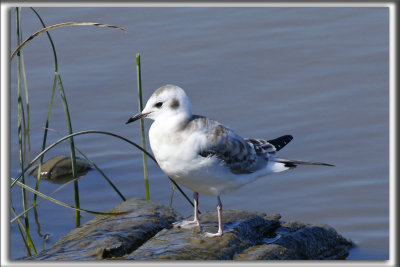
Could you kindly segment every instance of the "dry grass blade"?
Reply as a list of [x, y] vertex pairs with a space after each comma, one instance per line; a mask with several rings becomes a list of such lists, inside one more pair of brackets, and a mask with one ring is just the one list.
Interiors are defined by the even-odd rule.
[[[26, 234], [26, 230], [25, 228], [19, 219], [17, 217], [17, 225], [24, 243], [27, 250], [27, 252], [28, 256], [32, 256], [32, 254], [30, 250], [30, 248], [26, 239], [24, 235], [25, 232]], [[11, 204], [11, 209], [10, 209], [14, 216], [16, 216], [16, 213], [14, 208]], [[34, 249], [35, 253], [36, 254], [37, 254], [36, 249]]]
[[90, 26], [105, 27], [118, 29], [123, 31], [127, 33], [127, 31], [125, 28], [117, 26], [106, 24], [97, 23], [91, 22], [65, 22], [67, 23], [62, 23], [49, 26], [40, 30], [37, 32], [33, 34], [20, 44], [15, 50], [10, 57], [11, 61], [15, 55], [20, 51], [22, 47], [26, 45], [26, 43], [27, 43], [40, 34], [48, 31], [54, 29], [69, 26]]
[[59, 205], [72, 209], [82, 211], [80, 212], [85, 212], [93, 214], [104, 215], [121, 215], [129, 213], [133, 211], [117, 212], [102, 212], [89, 210], [80, 208], [76, 208], [73, 206], [60, 201], [55, 199], [36, 190], [20, 182], [13, 178], [10, 179], [17, 184], [19, 186], [39, 196]]
[[[36, 203], [32, 203], [32, 205], [26, 210], [18, 215], [15, 214], [13, 219], [9, 221], [12, 223], [17, 220], [22, 216], [25, 216], [30, 210], [35, 208], [40, 204], [46, 200], [46, 199], [43, 198], [43, 199]], [[47, 195], [48, 196], [50, 197], [54, 195], [54, 194], [62, 189], [79, 178], [76, 178], [72, 180], [67, 182], [68, 183], [63, 184]], [[36, 188], [34, 190], [38, 191]], [[36, 193], [35, 196], [37, 196]]]
[[[158, 163], [157, 162], [153, 155], [152, 155], [137, 144], [123, 137], [113, 133], [103, 131], [91, 130], [87, 130], [89, 131], [84, 131], [78, 132], [65, 136], [49, 146], [38, 154], [25, 168], [21, 173], [16, 179], [13, 179], [13, 181], [10, 186], [11, 189], [22, 176], [33, 164], [36, 160], [37, 160], [49, 150], [55, 146], [59, 143], [73, 136], [81, 135], [84, 134], [95, 133], [108, 135], [113, 136], [122, 140], [134, 146], [143, 152], [149, 157], [156, 163]], [[168, 177], [170, 180], [177, 188], [191, 205], [194, 206], [194, 204], [175, 181]], [[201, 213], [200, 210], [199, 213]]]

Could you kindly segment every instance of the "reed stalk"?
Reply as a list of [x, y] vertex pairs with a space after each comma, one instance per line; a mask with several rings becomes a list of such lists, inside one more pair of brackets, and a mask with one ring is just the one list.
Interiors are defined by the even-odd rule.
[[[46, 200], [50, 200], [48, 199], [44, 198], [42, 199], [36, 203], [32, 203], [32, 205], [24, 212], [14, 216], [14, 218], [10, 220], [10, 223], [12, 223], [19, 219], [19, 218], [32, 209], [34, 209], [35, 217], [37, 217], [38, 216], [37, 211], [37, 206]], [[65, 187], [69, 184], [73, 182], [75, 180], [71, 180], [63, 184], [50, 193], [46, 195], [46, 196], [50, 197], [60, 190]], [[38, 235], [42, 237], [45, 236], [40, 233], [40, 224], [41, 223], [37, 222], [38, 226]], [[34, 191], [38, 191], [36, 190], [34, 189]], [[36, 195], [37, 197], [37, 194], [33, 194]], [[75, 178], [78, 179], [80, 178]]]
[[21, 51], [22, 74], [24, 83], [25, 93], [26, 116], [26, 127], [24, 133], [24, 137], [27, 141], [28, 149], [27, 155], [25, 159], [28, 163], [31, 159], [31, 150], [30, 131], [30, 111], [29, 96], [29, 92], [27, 83], [25, 67], [24, 60], [23, 51]]
[[[50, 102], [46, 123], [45, 131], [43, 141], [42, 148], [45, 147], [46, 142], [48, 125], [50, 120], [50, 116], [51, 112], [53, 99], [54, 97], [55, 85], [58, 84], [63, 106], [66, 119], [67, 123], [68, 133], [71, 134], [73, 133], [72, 129], [72, 125], [64, 88], [62, 82], [60, 75], [58, 71], [58, 61], [55, 46], [53, 41], [49, 33], [45, 31], [48, 37], [52, 47], [54, 60], [55, 78], [53, 86], [53, 90], [52, 95]], [[80, 205], [79, 196], [79, 187], [77, 179], [74, 183], [74, 197], [76, 210], [75, 211], [76, 227], [80, 227], [80, 214], [79, 210]], [[70, 151], [71, 159], [72, 171], [73, 179], [77, 177], [76, 165], [76, 161], [74, 141], [71, 136], [70, 143]], [[43, 27], [46, 28], [46, 26], [44, 22], [38, 13], [35, 9], [31, 8], [39, 19]], [[39, 165], [39, 172], [43, 161], [43, 156]], [[37, 186], [39, 181], [37, 180]]]
[[[52, 192], [46, 195], [47, 194], [42, 194], [43, 199], [36, 203], [32, 203], [32, 207], [31, 205], [26, 211], [14, 216], [14, 217], [10, 222], [12, 223], [19, 219], [20, 217], [25, 215], [26, 213], [32, 209], [34, 209], [35, 215], [37, 218], [37, 214], [36, 207], [45, 200], [52, 201], [50, 197], [60, 190], [65, 187], [79, 178], [75, 178], [63, 184], [57, 188]], [[112, 183], [110, 180], [108, 180], [120, 195], [123, 199], [124, 201], [126, 200], [124, 197]], [[107, 214], [100, 212], [96, 211], [86, 210], [90, 213], [97, 214]], [[39, 195], [37, 190], [33, 189], [32, 190], [35, 196]], [[66, 204], [61, 206], [63, 206], [69, 207], [68, 208], [73, 207], [71, 206]], [[38, 229], [39, 236], [44, 236], [40, 233], [40, 229]], [[76, 149], [80, 154], [81, 152], [77, 147]], [[113, 213], [113, 215], [119, 215], [119, 213]], [[93, 162], [90, 163], [97, 167]], [[40, 227], [40, 225], [38, 222], [38, 227]], [[91, 159], [87, 158], [85, 159], [89, 160]], [[85, 156], [84, 154], [81, 155]], [[102, 170], [97, 169], [100, 171]], [[18, 186], [18, 181], [17, 184]]]
[[[20, 165], [20, 174], [16, 179], [12, 178], [11, 188], [16, 184], [21, 187], [24, 211], [17, 216], [13, 210], [14, 215], [17, 217], [12, 220], [18, 222], [18, 226], [25, 244], [28, 250], [28, 255], [31, 255], [31, 249], [36, 254], [36, 250], [30, 235], [28, 211], [37, 206], [41, 202], [37, 203], [37, 196], [40, 196], [48, 200], [58, 204], [75, 210], [76, 226], [80, 226], [80, 212], [82, 211], [97, 214], [111, 214], [116, 215], [122, 213], [108, 213], [86, 210], [80, 208], [79, 197], [79, 189], [77, 175], [75, 150], [82, 154], [105, 178], [123, 200], [127, 200], [106, 175], [102, 172], [98, 166], [75, 147], [73, 136], [90, 133], [98, 133], [113, 136], [123, 140], [135, 146], [143, 152], [143, 163], [146, 195], [146, 199], [150, 199], [148, 174], [147, 163], [147, 156], [157, 163], [154, 157], [146, 151], [146, 144], [143, 119], [141, 121], [142, 145], [141, 147], [135, 143], [115, 134], [101, 131], [86, 131], [73, 133], [71, 119], [64, 88], [60, 74], [58, 70], [58, 61], [54, 43], [48, 31], [56, 28], [68, 26], [91, 26], [115, 28], [127, 32], [124, 28], [112, 25], [88, 22], [71, 22], [63, 23], [46, 27], [39, 14], [32, 8], [42, 24], [44, 28], [32, 35], [22, 42], [20, 24], [20, 8], [16, 8], [18, 46], [12, 54], [10, 60], [17, 55], [17, 62], [18, 126], [19, 153]], [[42, 151], [30, 162], [30, 121], [29, 98], [28, 89], [22, 52], [21, 48], [38, 35], [46, 32], [52, 47], [54, 58], [54, 79], [53, 88], [48, 111], [42, 145]], [[44, 154], [56, 145], [65, 140], [69, 140], [72, 171], [74, 187], [74, 196], [75, 206], [69, 205], [48, 196], [38, 191], [40, 177], [37, 181], [34, 189], [30, 187], [26, 184], [25, 175], [26, 171], [31, 167], [33, 163], [40, 159], [39, 168], [39, 174], [44, 157]], [[56, 87], [58, 87], [63, 105], [68, 131], [68, 135], [60, 139], [46, 148], [47, 137], [53, 103]], [[137, 68], [139, 111], [143, 111], [140, 56], [138, 53], [136, 57]], [[23, 102], [21, 94], [21, 66], [25, 89], [26, 113], [26, 121]], [[172, 179], [168, 177], [176, 188], [180, 191], [189, 203], [193, 206], [192, 202], [181, 189]], [[32, 192], [34, 195], [32, 206], [28, 208], [27, 191]], [[18, 218], [24, 216], [25, 225], [22, 225]], [[28, 141], [28, 159], [26, 156], [26, 141]], [[24, 139], [22, 136], [22, 127], [24, 127]]]
[[[119, 29], [126, 32], [124, 28], [112, 25], [98, 23], [88, 22], [70, 22], [62, 23], [54, 25], [47, 27], [46, 26], [41, 17], [35, 9], [31, 8], [31, 9], [36, 15], [42, 24], [43, 28], [29, 37], [24, 41], [18, 45], [18, 46], [12, 54], [10, 60], [19, 52], [21, 48], [34, 38], [40, 34], [46, 32], [52, 47], [54, 57], [55, 75], [55, 79], [53, 87], [53, 91], [51, 101], [49, 108], [48, 113], [42, 147], [43, 149], [46, 145], [47, 131], [49, 124], [49, 120], [51, 112], [53, 98], [54, 96], [55, 84], [58, 84], [63, 105], [65, 115], [67, 123], [68, 133], [72, 135], [72, 126], [69, 113], [67, 101], [65, 95], [65, 91], [63, 87], [62, 81], [58, 69], [58, 63], [57, 56], [55, 48], [54, 43], [48, 31], [52, 29], [69, 26], [90, 26], [105, 27]], [[75, 215], [76, 219], [76, 224], [77, 228], [80, 224], [79, 201], [79, 188], [78, 181], [74, 181], [74, 196], [76, 211]], [[70, 145], [70, 152], [72, 164], [72, 169], [73, 177], [76, 177], [76, 167], [75, 148], [73, 139], [71, 136]], [[39, 165], [39, 172], [43, 161], [43, 156]], [[35, 188], [38, 189], [39, 183], [38, 179]], [[36, 203], [36, 194], [34, 198], [34, 203]]]
[[[65, 94], [64, 88], [62, 83], [61, 78], [58, 72], [57, 73], [56, 71], [55, 76], [57, 80], [60, 93], [63, 105], [64, 111], [66, 117], [68, 132], [70, 135], [73, 133], [72, 128], [71, 120], [68, 106]], [[76, 227], [80, 227], [80, 214], [79, 207], [80, 209], [79, 196], [79, 189], [78, 180], [74, 181], [74, 189], [75, 211]], [[71, 158], [72, 174], [73, 178], [77, 178], [76, 162], [75, 147], [73, 137], [71, 135], [70, 141], [70, 152]]]
[[[47, 138], [48, 130], [53, 102], [54, 98], [57, 81], [56, 76], [54, 79], [52, 90], [52, 92], [50, 100], [49, 107], [46, 120], [44, 134], [42, 144], [42, 149], [43, 151], [46, 147]], [[41, 168], [43, 163], [44, 157], [43, 155], [40, 159], [40, 160], [38, 168], [38, 174], [42, 173], [41, 172]], [[38, 190], [39, 186], [40, 179], [40, 175], [38, 175], [36, 182], [35, 189], [36, 190]], [[33, 202], [33, 204], [35, 204], [37, 199], [37, 195], [34, 195]]]
[[[21, 57], [20, 52], [17, 55], [17, 89], [18, 111], [18, 135], [19, 151], [20, 171], [22, 172], [24, 168], [23, 142], [22, 137], [22, 116], [23, 116], [22, 112], [23, 105], [22, 107], [21, 84]], [[28, 244], [29, 250], [28, 254], [31, 253], [30, 250], [32, 248], [36, 254], [34, 247], [30, 234], [29, 221], [29, 217], [25, 214], [24, 219], [25, 224], [24, 228], [26, 236], [26, 240]], [[20, 18], [20, 8], [16, 7], [16, 21], [17, 39], [17, 43], [19, 47], [21, 41]], [[28, 204], [26, 191], [23, 187], [21, 191], [22, 193], [23, 208], [25, 212], [26, 211]], [[25, 184], [25, 176], [22, 174], [21, 179], [22, 183]]]
[[[131, 212], [133, 211], [117, 212], [103, 212], [87, 210], [88, 209], [77, 208], [73, 206], [60, 201], [40, 192], [35, 190], [32, 188], [22, 183], [11, 177], [11, 181], [15, 182], [17, 185], [35, 194], [61, 206], [80, 211], [99, 215], [119, 215], [126, 214]], [[32, 208], [31, 206], [30, 209]]]
[[[142, 93], [141, 70], [140, 54], [136, 54], [137, 79], [138, 94], [139, 108], [139, 112], [142, 112], [143, 108]], [[144, 176], [145, 184], [146, 200], [150, 200], [149, 185], [148, 173], [147, 162], [147, 158], [145, 153], [143, 152], [142, 156], [143, 158], [143, 164]], [[145, 136], [144, 123], [143, 119], [140, 120], [141, 132], [141, 139], [142, 146], [146, 151], [146, 141]]]
[[[102, 171], [98, 165], [94, 162], [82, 151], [77, 147], [75, 146], [76, 151], [80, 154], [102, 175], [109, 184], [120, 197], [123, 201], [126, 201], [126, 199], [116, 186], [114, 184], [108, 176]], [[62, 135], [57, 130], [48, 128], [50, 129], [47, 130], [50, 130], [56, 133], [62, 137]], [[42, 150], [43, 150], [46, 148], [44, 147]]]
[[[25, 232], [26, 234], [26, 230], [24, 226], [20, 220], [19, 221], [19, 217], [15, 220], [17, 220], [17, 225], [20, 232], [21, 236], [23, 240], [23, 242], [27, 250], [27, 254], [28, 256], [32, 256], [31, 249], [30, 251], [30, 246], [24, 235]], [[11, 205], [11, 209], [10, 209], [14, 216], [17, 217], [15, 210], [12, 204]], [[35, 254], [37, 254], [37, 252], [35, 246], [32, 247], [32, 248]], [[26, 213], [22, 214], [25, 215], [25, 214]]]
[[[46, 146], [48, 130], [50, 122], [50, 118], [53, 104], [54, 97], [57, 84], [57, 79], [55, 76], [54, 79], [52, 88], [52, 92], [48, 109], [47, 117], [46, 119], [43, 138], [42, 145], [42, 150], [44, 150]], [[54, 71], [58, 73], [58, 60], [56, 51], [54, 43], [49, 32], [46, 32], [48, 38], [52, 48], [53, 53], [54, 65]], [[46, 26], [44, 22], [39, 14], [34, 8], [30, 8], [35, 14], [41, 23], [44, 29]], [[40, 159], [38, 170], [38, 173], [41, 173], [41, 167], [43, 163], [44, 158], [43, 155]], [[36, 181], [35, 190], [38, 190], [40, 181], [40, 176], [38, 176]], [[37, 196], [35, 193], [33, 201], [33, 204], [36, 204]]]
[[75, 148], [90, 164], [95, 167], [95, 168], [106, 180], [109, 184], [115, 191], [123, 201], [125, 201], [127, 200], [114, 184], [112, 182], [104, 172], [99, 168], [97, 164], [96, 164], [85, 154], [79, 149], [76, 146]]
[[[83, 131], [74, 133], [63, 137], [52, 144], [45, 149], [40, 152], [25, 168], [19, 176], [13, 180], [10, 186], [11, 188], [15, 185], [17, 181], [21, 179], [22, 175], [23, 174], [31, 168], [34, 163], [47, 152], [58, 144], [70, 138], [71, 137], [80, 135], [93, 133], [94, 134], [102, 134], [112, 136], [122, 140], [134, 146], [143, 152], [157, 164], [157, 162], [155, 158], [150, 153], [145, 150], [140, 146], [134, 142], [130, 141], [130, 140], [116, 134], [104, 131], [90, 130], [86, 130], [88, 131]], [[184, 192], [176, 182], [174, 181], [169, 177], [168, 177], [189, 203], [193, 206], [194, 206], [193, 202], [190, 199]]]

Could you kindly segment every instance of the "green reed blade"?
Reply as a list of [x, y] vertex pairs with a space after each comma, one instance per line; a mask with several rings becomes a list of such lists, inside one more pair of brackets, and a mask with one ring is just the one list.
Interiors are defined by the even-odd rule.
[[[126, 201], [126, 199], [116, 186], [114, 184], [108, 176], [102, 171], [98, 165], [93, 162], [86, 154], [75, 146], [76, 151], [82, 155], [90, 164], [94, 166], [99, 173], [102, 174], [102, 175], [109, 184], [116, 192], [121, 198], [124, 201]], [[47, 130], [52, 131], [60, 135], [62, 135], [57, 130], [48, 128]], [[36, 187], [35, 189], [37, 190]]]
[[[22, 212], [14, 217], [11, 221], [10, 219], [10, 223], [12, 223], [19, 219], [19, 218], [23, 216], [32, 209], [34, 209], [36, 213], [36, 210], [37, 206], [43, 202], [50, 199], [42, 198], [44, 199], [42, 199], [36, 203], [31, 205], [26, 211]], [[50, 197], [54, 195], [54, 194], [62, 189], [79, 178], [75, 178], [61, 185], [49, 194], [46, 194], [46, 196]], [[41, 233], [40, 236], [42, 236]], [[33, 194], [36, 195], [38, 194]], [[36, 189], [35, 191], [37, 191]]]
[[[53, 51], [53, 55], [55, 66], [55, 72], [59, 71], [58, 70], [58, 60], [56, 51], [54, 43], [49, 32], [47, 30], [46, 33], [50, 42]], [[31, 7], [30, 9], [34, 12], [40, 21], [43, 27], [43, 28], [47, 28], [44, 22], [39, 14], [35, 9]]]
[[[55, 75], [53, 83], [52, 92], [48, 109], [47, 117], [46, 119], [44, 132], [42, 144], [42, 150], [44, 150], [46, 146], [47, 138], [47, 130], [49, 126], [51, 113], [52, 109], [56, 86], [57, 84], [57, 79]], [[54, 63], [55, 72], [59, 71], [58, 70], [58, 62], [57, 55], [54, 43], [49, 32], [46, 32], [48, 38], [52, 48], [53, 53]], [[46, 26], [44, 22], [39, 14], [35, 9], [31, 7], [30, 9], [32, 10], [40, 21], [44, 29]], [[41, 168], [43, 163], [44, 157], [42, 156], [39, 163], [38, 172], [39, 173], [41, 172]], [[36, 183], [35, 190], [38, 190], [40, 181], [40, 177], [37, 177]], [[36, 204], [37, 196], [38, 195], [34, 195], [33, 202], [33, 204]]]
[[[45, 28], [31, 36], [28, 40], [33, 39], [33, 37], [38, 35], [43, 32], [46, 32], [52, 47], [55, 64], [55, 80], [53, 86], [53, 93], [55, 89], [55, 84], [58, 84], [59, 89], [62, 102], [67, 123], [68, 133], [72, 135], [72, 126], [67, 102], [63, 85], [60, 76], [58, 72], [58, 63], [57, 56], [54, 44], [50, 35], [50, 34], [46, 31], [53, 27], [51, 26], [46, 28], [44, 23], [37, 11], [32, 8], [32, 9], [39, 19], [42, 24]], [[76, 160], [74, 144], [73, 138], [70, 139], [70, 149], [72, 170], [72, 174], [75, 179], [77, 177], [76, 164]], [[49, 107], [44, 136], [42, 148], [45, 147], [47, 135], [47, 130], [50, 119], [53, 98], [54, 94], [52, 93], [51, 103]], [[74, 181], [74, 193], [75, 207], [79, 208], [80, 204], [79, 197], [79, 190], [78, 181]], [[76, 224], [77, 228], [80, 224], [80, 214], [78, 209], [75, 210]], [[42, 156], [39, 166], [39, 171], [43, 162], [43, 158]], [[40, 179], [37, 179], [37, 186], [38, 184]], [[56, 26], [52, 28], [57, 28]]]
[[27, 157], [25, 157], [25, 160], [29, 162], [31, 159], [31, 150], [30, 131], [30, 111], [29, 96], [29, 92], [27, 83], [25, 66], [24, 61], [23, 51], [21, 51], [21, 52], [22, 74], [24, 83], [25, 93], [26, 116], [26, 128], [24, 132], [25, 139], [27, 140], [28, 150]]
[[[25, 228], [19, 219], [17, 219], [17, 225], [20, 233], [23, 240], [23, 242], [27, 250], [27, 254], [28, 256], [32, 256], [32, 254], [28, 243], [24, 235], [25, 232], [26, 234], [26, 230]], [[15, 217], [16, 215], [16, 213], [14, 208], [12, 204], [11, 205], [11, 212], [12, 212]], [[35, 247], [33, 244], [32, 248], [35, 254], [37, 254], [37, 252]]]
[[[57, 80], [60, 93], [66, 118], [67, 123], [68, 133], [71, 134], [73, 133], [69, 110], [65, 94], [64, 88], [62, 84], [61, 77], [60, 77], [58, 72], [57, 71], [55, 75]], [[76, 227], [80, 227], [80, 214], [79, 209], [80, 205], [79, 200], [79, 190], [78, 181], [74, 181], [74, 195], [75, 205]], [[70, 153], [71, 157], [72, 173], [72, 177], [75, 178], [77, 177], [76, 162], [75, 150], [74, 141], [72, 137], [70, 139]]]
[[[18, 135], [19, 151], [20, 171], [22, 172], [24, 168], [24, 158], [22, 144], [22, 111], [23, 105], [22, 107], [21, 86], [21, 56], [19, 52], [17, 55], [17, 87], [18, 109]], [[29, 221], [29, 217], [24, 215], [25, 227], [25, 232], [27, 241], [30, 249], [34, 247], [30, 234]], [[20, 17], [20, 8], [16, 7], [16, 16], [17, 44], [20, 45], [21, 40]], [[24, 212], [27, 208], [28, 204], [26, 191], [23, 189], [21, 190], [22, 194], [23, 206]], [[22, 183], [25, 183], [25, 177], [24, 175], [21, 177]]]
[[[12, 223], [19, 219], [19, 218], [23, 216], [32, 209], [35, 209], [38, 205], [47, 200], [48, 199], [44, 198], [42, 199], [36, 203], [32, 203], [32, 205], [25, 211], [17, 215], [14, 215], [14, 218], [10, 220], [10, 223]], [[77, 179], [79, 179], [80, 178], [75, 178], [61, 185], [53, 191], [51, 193], [47, 194], [45, 194], [49, 197], [53, 196], [55, 193], [59, 191], [63, 188]], [[37, 194], [33, 194], [36, 196], [37, 196]], [[37, 191], [36, 189], [33, 190]]]
[[[42, 151], [29, 163], [18, 177], [11, 183], [10, 187], [12, 188], [19, 179], [21, 179], [22, 174], [29, 170], [29, 169], [38, 159], [55, 146], [60, 143], [74, 136], [93, 133], [102, 134], [112, 136], [120, 139], [134, 146], [143, 152], [149, 157], [156, 163], [158, 163], [157, 162], [153, 155], [152, 155], [137, 144], [123, 137], [116, 134], [104, 131], [92, 130], [86, 130], [88, 131], [83, 131], [74, 133], [63, 137], [52, 144]], [[193, 206], [194, 206], [193, 202], [190, 199], [184, 192], [176, 182], [169, 177], [168, 177], [170, 180], [178, 189], [188, 202]]]
[[112, 188], [113, 188], [123, 201], [126, 201], [126, 199], [123, 195], [113, 183], [101, 169], [88, 157], [80, 150], [76, 147], [75, 148], [90, 164], [94, 166], [99, 173], [103, 176]]
[[[141, 70], [140, 55], [141, 54], [136, 54], [137, 77], [138, 96], [139, 106], [139, 112], [142, 112], [143, 108], [142, 95], [142, 93]], [[150, 200], [149, 185], [148, 173], [147, 162], [147, 158], [145, 153], [142, 154], [143, 158], [143, 165], [145, 184], [146, 200]], [[141, 132], [141, 138], [142, 148], [146, 150], [146, 143], [144, 125], [144, 120], [142, 119], [140, 120]]]
[[[42, 151], [45, 149], [46, 145], [48, 130], [53, 102], [54, 98], [57, 81], [57, 79], [58, 78], [54, 77], [53, 87], [52, 88], [52, 92], [50, 100], [49, 107], [46, 120], [44, 134], [42, 144]], [[40, 159], [39, 165], [38, 168], [38, 173], [41, 173], [41, 169], [43, 162], [44, 158], [43, 155]], [[35, 190], [38, 190], [39, 186], [40, 178], [40, 176], [38, 176], [36, 182]], [[33, 204], [35, 204], [36, 203], [37, 195], [34, 195]]]
[[[58, 62], [55, 47], [51, 37], [48, 31], [52, 29], [68, 26], [89, 26], [106, 27], [119, 29], [126, 32], [125, 29], [120, 27], [106, 24], [95, 23], [89, 22], [70, 22], [54, 25], [47, 27], [38, 13], [35, 9], [31, 8], [31, 9], [36, 15], [44, 28], [37, 32], [32, 35], [17, 47], [17, 48], [10, 57], [11, 61], [17, 51], [22, 48], [25, 44], [40, 34], [46, 32], [47, 35], [51, 44], [54, 56], [55, 66], [55, 79], [57, 82], [62, 100], [67, 123], [68, 131], [69, 134], [72, 134], [72, 128], [69, 111], [64, 89], [62, 83], [61, 77], [58, 71]], [[72, 136], [70, 142], [72, 169], [73, 177], [76, 177], [76, 163], [74, 143]], [[74, 184], [74, 193], [75, 205], [79, 209], [79, 191], [78, 180]], [[51, 110], [51, 106], [50, 105], [48, 115], [48, 120], [46, 121], [45, 134], [44, 133], [43, 147], [45, 146], [46, 142], [48, 124]], [[80, 226], [80, 216], [79, 211], [77, 208], [76, 213], [76, 226]], [[41, 164], [43, 161], [43, 157], [38, 167], [41, 168]], [[37, 186], [39, 182], [37, 179]]]
[[[59, 205], [72, 209], [77, 210], [88, 213], [102, 215], [118, 215], [127, 214], [133, 211], [117, 212], [106, 212], [94, 211], [81, 208], [77, 208], [71, 205], [65, 203], [33, 189], [33, 188], [22, 183], [11, 177], [11, 180], [17, 184], [19, 186], [47, 200]], [[75, 179], [74, 182], [76, 181]]]

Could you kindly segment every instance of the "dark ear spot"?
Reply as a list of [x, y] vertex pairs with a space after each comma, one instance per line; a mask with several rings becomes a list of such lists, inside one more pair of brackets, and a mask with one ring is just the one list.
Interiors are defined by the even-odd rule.
[[180, 104], [178, 100], [177, 99], [173, 99], [170, 105], [171, 108], [173, 109], [177, 109], [178, 108]]

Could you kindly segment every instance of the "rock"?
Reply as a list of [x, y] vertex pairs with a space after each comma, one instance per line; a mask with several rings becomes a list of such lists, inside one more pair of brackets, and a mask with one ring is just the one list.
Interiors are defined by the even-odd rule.
[[[63, 184], [73, 179], [72, 170], [72, 162], [70, 156], [64, 155], [58, 155], [47, 160], [42, 164], [41, 171], [39, 177], [38, 170], [39, 164], [37, 164], [28, 171], [28, 173], [38, 178], [57, 184]], [[76, 168], [78, 177], [81, 177], [87, 174], [87, 172], [92, 168], [88, 161], [82, 158], [76, 157]]]
[[139, 198], [134, 198], [122, 203], [111, 211], [133, 211], [127, 214], [115, 216], [109, 215], [98, 216], [68, 234], [47, 250], [27, 259], [42, 260], [92, 260], [99, 259], [154, 260], [265, 260], [344, 259], [348, 254], [349, 249], [353, 246], [352, 242], [342, 237], [331, 227], [327, 225], [313, 225], [292, 221], [284, 223], [280, 222], [280, 215], [267, 215], [263, 213], [237, 210], [224, 210], [223, 219], [225, 235], [211, 238], [204, 236], [205, 232], [217, 232], [217, 212], [203, 212], [200, 216], [201, 227], [194, 227], [190, 229], [172, 228], [172, 222], [182, 219], [172, 209], [157, 203]]
[[110, 212], [124, 212], [132, 210], [132, 212], [124, 215], [101, 215], [97, 216], [80, 227], [73, 230], [47, 250], [43, 251], [37, 255], [30, 258], [37, 260], [93, 260], [120, 257], [129, 253], [136, 249], [162, 229], [172, 227], [172, 223], [180, 217], [171, 209], [165, 206], [152, 201], [147, 201], [141, 198], [133, 198], [121, 203]]
[[324, 260], [332, 260], [345, 259], [348, 255], [348, 251], [353, 245], [351, 241], [347, 240], [341, 236], [331, 227], [327, 225], [306, 225], [293, 220], [282, 225], [275, 233], [277, 236], [271, 240], [264, 240], [265, 244], [258, 245], [245, 250], [234, 258], [238, 260]]
[[249, 248], [245, 250], [239, 254], [234, 256], [233, 260], [289, 260], [293, 260], [301, 258], [291, 250], [276, 244], [262, 244], [260, 245], [256, 245]]
[[201, 214], [199, 218], [202, 227], [196, 227], [189, 229], [176, 228], [168, 229], [164, 229], [139, 248], [127, 256], [125, 259], [144, 260], [170, 259], [171, 260], [211, 260], [232, 259], [234, 254], [260, 242], [264, 235], [271, 233], [280, 226], [279, 219], [275, 216], [268, 217], [264, 214], [255, 212], [248, 212], [237, 210], [224, 210], [223, 214], [224, 232], [224, 236], [211, 238], [203, 236], [205, 232], [216, 232], [218, 228], [216, 212], [210, 212]]
[[344, 259], [348, 254], [347, 248], [352, 246], [352, 242], [347, 240], [338, 234], [335, 229], [334, 229], [328, 225], [302, 225], [295, 221], [291, 221], [282, 225], [278, 232], [282, 237], [277, 240], [274, 243], [282, 246], [296, 252], [301, 258], [314, 260], [329, 259]]

